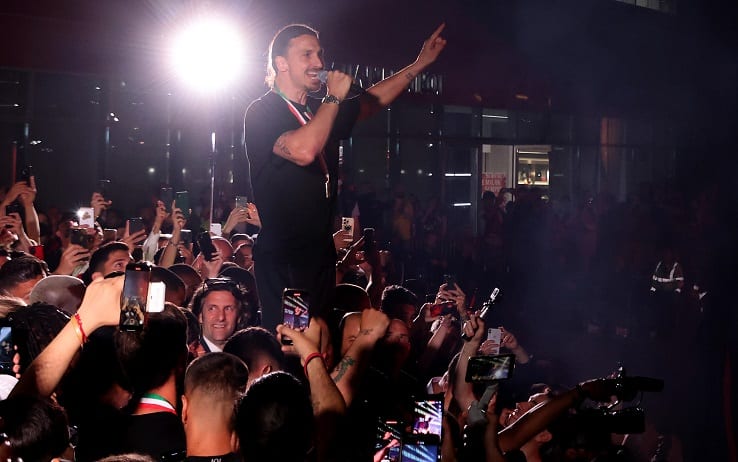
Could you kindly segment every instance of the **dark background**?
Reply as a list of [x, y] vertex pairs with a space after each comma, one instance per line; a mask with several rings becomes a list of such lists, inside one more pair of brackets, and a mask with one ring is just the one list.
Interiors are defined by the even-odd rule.
[[[166, 127], [171, 127], [176, 151], [172, 166], [183, 182], [206, 183], [209, 128], [223, 125], [222, 148], [239, 155], [241, 115], [247, 103], [264, 91], [263, 80], [267, 42], [279, 27], [290, 22], [305, 22], [320, 29], [328, 62], [370, 65], [397, 70], [414, 59], [422, 42], [439, 23], [446, 21], [447, 50], [429, 71], [444, 77], [444, 90], [438, 103], [580, 116], [666, 119], [675, 128], [671, 142], [677, 150], [677, 180], [690, 184], [732, 178], [737, 104], [736, 2], [674, 0], [671, 14], [609, 0], [551, 1], [416, 1], [267, 0], [244, 1], [76, 1], [3, 2], [0, 6], [0, 68], [7, 69], [0, 79], [0, 152], [4, 163], [9, 158], [10, 142], [17, 139], [46, 186], [61, 192], [67, 208], [70, 195], [85, 203], [97, 178], [114, 177], [113, 191], [120, 194], [133, 185], [155, 190], [160, 182], [175, 182], [161, 176]], [[247, 70], [239, 82], [216, 100], [205, 99], [182, 87], [168, 66], [166, 51], [169, 38], [194, 16], [218, 13], [238, 24], [247, 43]], [[105, 126], [111, 126], [109, 153], [105, 154]], [[107, 123], [108, 111], [115, 112], [120, 121]], [[40, 195], [41, 206], [55, 203], [46, 195]], [[515, 94], [525, 94], [528, 100], [515, 99]], [[7, 168], [1, 182], [10, 181]], [[24, 126], [30, 132], [24, 144]]]

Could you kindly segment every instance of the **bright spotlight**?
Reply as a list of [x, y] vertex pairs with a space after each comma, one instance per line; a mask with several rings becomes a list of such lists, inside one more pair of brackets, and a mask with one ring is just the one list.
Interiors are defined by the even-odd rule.
[[181, 79], [193, 87], [205, 91], [216, 91], [223, 88], [234, 80], [242, 70], [244, 50], [239, 32], [227, 22], [213, 18], [200, 20], [191, 24], [176, 37], [173, 44], [172, 55], [174, 69]]

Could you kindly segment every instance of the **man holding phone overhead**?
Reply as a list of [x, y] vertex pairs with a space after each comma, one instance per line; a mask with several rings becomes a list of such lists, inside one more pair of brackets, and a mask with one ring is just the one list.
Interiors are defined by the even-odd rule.
[[[254, 250], [257, 283], [263, 308], [263, 325], [272, 331], [280, 320], [280, 304], [283, 288], [301, 288], [310, 293], [314, 309], [323, 309], [335, 283], [335, 250], [332, 239], [337, 188], [339, 140], [348, 138], [358, 115], [368, 115], [392, 103], [410, 84], [417, 75], [436, 60], [446, 43], [441, 35], [444, 25], [439, 26], [425, 42], [416, 60], [404, 69], [367, 89], [358, 99], [347, 99], [352, 82], [351, 77], [338, 71], [325, 71], [322, 47], [316, 30], [303, 24], [293, 24], [280, 29], [269, 46], [268, 78], [270, 91], [250, 105], [245, 114], [245, 141], [254, 201], [260, 207], [262, 228]], [[326, 87], [324, 99], [309, 99], [307, 94], [320, 91], [324, 82]]]

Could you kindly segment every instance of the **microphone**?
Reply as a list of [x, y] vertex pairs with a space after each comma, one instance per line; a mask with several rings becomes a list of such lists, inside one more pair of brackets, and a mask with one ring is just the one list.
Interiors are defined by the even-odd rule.
[[[346, 100], [355, 98], [362, 95], [365, 91], [360, 85], [352, 81], [352, 83], [347, 94], [345, 98]], [[326, 84], [329, 70], [320, 70], [317, 76], [321, 83]]]

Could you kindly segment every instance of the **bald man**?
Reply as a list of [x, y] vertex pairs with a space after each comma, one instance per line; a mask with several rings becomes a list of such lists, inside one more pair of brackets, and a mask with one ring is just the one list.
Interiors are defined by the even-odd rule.
[[73, 315], [77, 310], [81, 303], [86, 288], [83, 282], [79, 279], [71, 276], [63, 275], [50, 275], [37, 283], [31, 291], [29, 298], [31, 304], [39, 302], [55, 306], [69, 315]]

